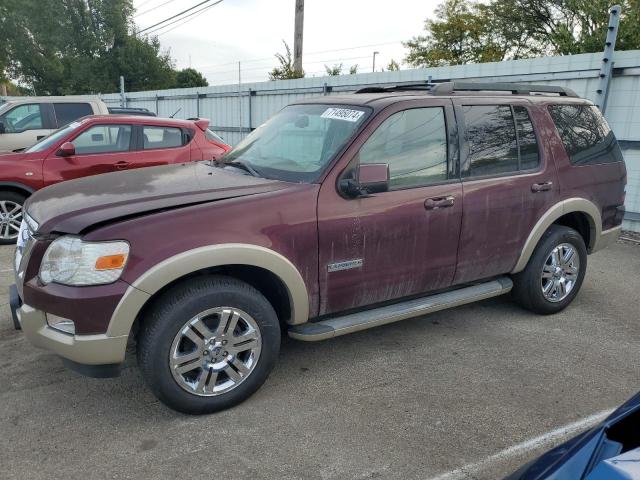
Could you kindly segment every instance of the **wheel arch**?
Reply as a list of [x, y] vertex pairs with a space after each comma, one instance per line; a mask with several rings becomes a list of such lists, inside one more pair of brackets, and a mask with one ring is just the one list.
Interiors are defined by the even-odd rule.
[[26, 185], [16, 182], [0, 182], [0, 191], [10, 191], [18, 193], [23, 194], [28, 197], [36, 191], [34, 189]]
[[583, 236], [588, 252], [593, 251], [602, 232], [602, 223], [600, 211], [594, 203], [586, 199], [580, 198], [572, 198], [561, 201], [549, 208], [540, 218], [531, 231], [525, 243], [517, 263], [511, 273], [518, 273], [524, 269], [544, 233], [554, 224], [569, 226], [575, 229]]
[[[112, 316], [107, 332], [108, 336], [128, 335], [139, 313], [160, 293], [168, 287], [194, 274], [211, 272], [228, 274], [252, 284], [262, 291], [272, 304], [279, 288], [284, 288], [289, 305], [274, 305], [274, 309], [289, 312], [288, 324], [297, 324], [307, 322], [309, 314], [309, 299], [305, 283], [297, 268], [285, 257], [274, 251], [260, 246], [245, 244], [225, 244], [203, 247], [183, 252], [162, 261], [148, 270], [132, 283], [121, 299]], [[260, 288], [260, 282], [275, 278], [279, 282], [274, 291], [270, 292]], [[260, 273], [274, 277], [259, 277]]]

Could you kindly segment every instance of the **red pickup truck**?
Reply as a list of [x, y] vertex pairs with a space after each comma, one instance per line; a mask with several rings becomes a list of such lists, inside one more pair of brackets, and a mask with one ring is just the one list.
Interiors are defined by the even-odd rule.
[[209, 121], [205, 119], [185, 120], [118, 115], [88, 116], [66, 125], [24, 151], [0, 155], [0, 244], [15, 243], [22, 218], [22, 206], [27, 197], [40, 188], [66, 180], [120, 170], [201, 160], [218, 159], [231, 148], [224, 141], [208, 128]]

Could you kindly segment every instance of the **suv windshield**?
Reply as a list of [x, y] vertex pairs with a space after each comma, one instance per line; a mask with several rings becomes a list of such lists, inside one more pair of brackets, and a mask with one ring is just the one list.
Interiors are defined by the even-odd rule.
[[77, 128], [82, 124], [79, 122], [73, 122], [53, 132], [49, 135], [40, 140], [40, 141], [24, 151], [27, 153], [40, 152], [45, 150]]
[[224, 161], [241, 162], [250, 166], [262, 176], [293, 182], [314, 182], [332, 158], [356, 132], [369, 114], [369, 108], [340, 105], [325, 105], [308, 104], [306, 105], [293, 105], [285, 108], [254, 131], [224, 157]]

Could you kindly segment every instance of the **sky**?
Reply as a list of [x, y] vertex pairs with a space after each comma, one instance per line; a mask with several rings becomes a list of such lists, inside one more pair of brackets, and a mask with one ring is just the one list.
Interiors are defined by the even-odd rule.
[[[242, 82], [266, 81], [268, 72], [278, 63], [273, 54], [284, 52], [283, 39], [293, 48], [295, 0], [223, 0], [222, 2], [186, 19], [150, 32], [158, 37], [163, 48], [169, 50], [179, 69], [191, 66], [203, 73], [211, 85], [238, 83], [238, 61], [241, 62]], [[422, 33], [424, 20], [433, 16], [433, 12], [440, 0], [305, 0], [303, 67], [308, 76], [324, 76], [324, 65], [343, 64], [343, 71], [347, 72], [350, 66], [358, 64], [358, 73], [372, 72], [373, 51], [380, 52], [376, 57], [376, 72], [387, 65], [392, 58], [401, 63], [407, 51], [400, 43]], [[133, 0], [136, 10], [134, 21], [140, 29], [147, 28], [205, 0]], [[205, 7], [206, 3], [192, 12]]]

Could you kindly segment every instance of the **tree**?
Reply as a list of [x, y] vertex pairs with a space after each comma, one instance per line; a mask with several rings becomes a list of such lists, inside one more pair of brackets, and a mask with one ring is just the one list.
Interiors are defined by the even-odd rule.
[[350, 75], [354, 75], [358, 73], [358, 64], [357, 64], [350, 66], [349, 73]]
[[285, 54], [276, 53], [275, 56], [280, 65], [274, 68], [269, 74], [269, 79], [272, 80], [293, 79], [305, 77], [304, 71], [300, 72], [296, 71], [293, 67], [293, 60], [290, 48], [287, 43], [283, 40], [283, 42], [285, 49]]
[[387, 70], [390, 71], [399, 71], [400, 69], [400, 65], [393, 59], [391, 59], [391, 60], [387, 66]]
[[136, 34], [132, 20], [133, 5], [131, 0], [18, 0], [3, 0], [0, 10], [0, 68], [4, 49], [7, 76], [23, 85], [29, 85], [38, 94], [79, 94], [118, 91], [120, 74], [125, 76], [127, 90], [144, 90], [156, 88], [170, 88], [176, 83], [172, 60], [168, 52], [162, 52], [157, 38], [140, 37]]
[[[468, 0], [446, 0], [436, 8], [436, 19], [425, 21], [425, 33], [404, 43], [410, 50], [405, 60], [411, 65], [420, 67], [496, 61], [546, 55], [561, 55], [602, 51], [609, 21], [609, 0], [490, 0], [483, 2]], [[636, 0], [621, 0], [622, 12], [616, 50], [640, 49], [640, 2]]]
[[403, 44], [410, 49], [405, 61], [411, 65], [421, 67], [496, 61], [502, 60], [505, 55], [504, 47], [496, 41], [490, 29], [490, 22], [484, 9], [478, 4], [468, 0], [446, 0], [435, 10], [436, 20], [425, 20], [425, 27], [426, 35], [415, 37]]
[[334, 64], [333, 67], [328, 67], [330, 66], [325, 65], [325, 69], [327, 73], [327, 75], [332, 76], [337, 76], [342, 74], [342, 68], [343, 64], [341, 63], [339, 64]]
[[201, 73], [196, 70], [192, 68], [186, 68], [181, 70], [176, 73], [176, 77], [175, 88], [203, 87], [209, 86], [206, 79]]

